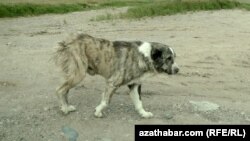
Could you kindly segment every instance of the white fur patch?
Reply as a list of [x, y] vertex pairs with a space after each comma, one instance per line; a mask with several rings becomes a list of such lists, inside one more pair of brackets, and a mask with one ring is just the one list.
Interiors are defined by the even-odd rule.
[[146, 57], [151, 57], [151, 52], [152, 48], [150, 44], [151, 43], [145, 42], [143, 44], [139, 46], [139, 52], [140, 52]]
[[95, 108], [96, 112], [95, 110], [95, 116], [100, 118], [101, 116], [102, 118], [102, 110], [107, 106], [106, 102], [102, 100], [100, 104]]
[[172, 48], [170, 46], [169, 48], [170, 50], [173, 55], [174, 55], [174, 52]]

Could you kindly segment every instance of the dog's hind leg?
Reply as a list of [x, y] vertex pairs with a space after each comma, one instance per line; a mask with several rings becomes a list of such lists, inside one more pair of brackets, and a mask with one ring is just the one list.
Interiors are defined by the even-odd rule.
[[100, 118], [101, 117], [103, 116], [102, 111], [103, 109], [107, 107], [110, 102], [110, 100], [113, 94], [117, 88], [118, 87], [112, 86], [114, 85], [107, 84], [105, 90], [105, 91], [106, 92], [102, 93], [102, 98], [101, 102], [95, 109], [95, 114], [94, 114], [95, 116]]
[[153, 114], [150, 112], [145, 111], [143, 107], [140, 95], [141, 93], [141, 85], [139, 84], [130, 84], [132, 85], [128, 85], [128, 86], [130, 90], [130, 96], [135, 106], [135, 108], [140, 115], [144, 118], [148, 118], [153, 117]]
[[72, 111], [75, 111], [76, 109], [74, 106], [70, 105], [68, 105], [68, 94], [69, 90], [78, 84], [83, 80], [86, 75], [87, 68], [88, 64], [87, 63], [87, 59], [83, 57], [79, 57], [81, 56], [75, 52], [78, 52], [73, 50], [70, 54], [68, 58], [67, 58], [68, 60], [67, 65], [66, 63], [64, 67], [61, 68], [67, 68], [67, 70], [65, 78], [65, 82], [56, 90], [56, 94], [58, 98], [61, 105], [61, 109], [63, 113], [67, 114]]
[[75, 86], [80, 83], [83, 78], [84, 77], [80, 77], [77, 75], [78, 76], [73, 76], [65, 81], [56, 91], [56, 94], [59, 100], [61, 106], [61, 110], [64, 114], [68, 114], [68, 113], [76, 110], [76, 108], [72, 105], [68, 105], [68, 96], [69, 90]]

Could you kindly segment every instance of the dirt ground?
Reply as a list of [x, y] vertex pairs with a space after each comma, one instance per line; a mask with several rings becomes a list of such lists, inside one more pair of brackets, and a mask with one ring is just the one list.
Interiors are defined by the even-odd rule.
[[[103, 10], [71, 13], [62, 15], [46, 15], [35, 17], [0, 19], [0, 129], [0, 141], [63, 141], [62, 126], [71, 127], [79, 133], [78, 141], [125, 141], [134, 140], [134, 124], [250, 124], [250, 89], [249, 85], [250, 71], [250, 12], [238, 10], [209, 11], [179, 15], [167, 16], [137, 20], [120, 20], [97, 22], [89, 20], [95, 16], [107, 12], [117, 12], [122, 11], [126, 9], [114, 9], [112, 10]], [[101, 93], [104, 88], [104, 79], [99, 76], [92, 77], [88, 76], [83, 83], [70, 91], [70, 103], [77, 106], [77, 111], [65, 116], [59, 110], [57, 99], [54, 93], [57, 86], [62, 82], [60, 74], [50, 59], [53, 53], [55, 44], [65, 38], [68, 33], [78, 31], [87, 33], [97, 37], [113, 40], [137, 40], [161, 42], [169, 45], [174, 48], [177, 54], [176, 62], [180, 65], [181, 71], [177, 76], [159, 75], [149, 78], [142, 84], [142, 98], [145, 109], [154, 113], [154, 119], [142, 119], [135, 111], [129, 96], [127, 87], [121, 87], [113, 97], [110, 105], [105, 111], [105, 117], [100, 119], [93, 116], [94, 109], [100, 102]]]

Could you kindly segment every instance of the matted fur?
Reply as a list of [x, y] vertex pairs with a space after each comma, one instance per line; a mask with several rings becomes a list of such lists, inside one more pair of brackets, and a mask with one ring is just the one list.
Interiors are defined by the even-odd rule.
[[[137, 88], [141, 88], [141, 83], [140, 78], [146, 73], [155, 73], [159, 72], [176, 73], [178, 72], [178, 68], [172, 69], [173, 61], [174, 57], [173, 50], [164, 44], [156, 43], [144, 43], [140, 41], [111, 41], [99, 38], [95, 38], [86, 34], [77, 34], [75, 35], [71, 35], [71, 38], [60, 42], [54, 57], [55, 62], [61, 69], [65, 77], [65, 82], [57, 89], [56, 93], [62, 105], [61, 110], [65, 113], [76, 110], [74, 106], [68, 104], [67, 95], [70, 89], [79, 83], [85, 77], [87, 73], [91, 75], [102, 75], [106, 80], [106, 88], [103, 94], [101, 104], [96, 107], [95, 115], [98, 117], [102, 117], [102, 111], [108, 104], [112, 95], [117, 88], [123, 85], [130, 85], [131, 93], [135, 96], [131, 96], [138, 111], [143, 117], [151, 117], [153, 113], [147, 112], [143, 109], [142, 104], [137, 105], [142, 101], [136, 99], [140, 93]], [[150, 47], [147, 48], [147, 55], [143, 54], [143, 49], [139, 49], [140, 45], [142, 47], [146, 45]], [[163, 65], [166, 67], [163, 69]]]

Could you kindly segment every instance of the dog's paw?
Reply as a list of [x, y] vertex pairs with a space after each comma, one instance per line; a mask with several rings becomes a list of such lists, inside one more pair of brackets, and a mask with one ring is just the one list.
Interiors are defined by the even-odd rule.
[[69, 105], [67, 106], [63, 106], [62, 105], [61, 110], [64, 114], [69, 114], [67, 113], [72, 112], [76, 110], [76, 109], [73, 105]]
[[150, 112], [145, 112], [141, 113], [141, 116], [144, 118], [149, 118], [153, 117], [153, 114]]
[[95, 117], [100, 118], [104, 117], [103, 116], [102, 112], [95, 111], [97, 112], [94, 113]]

